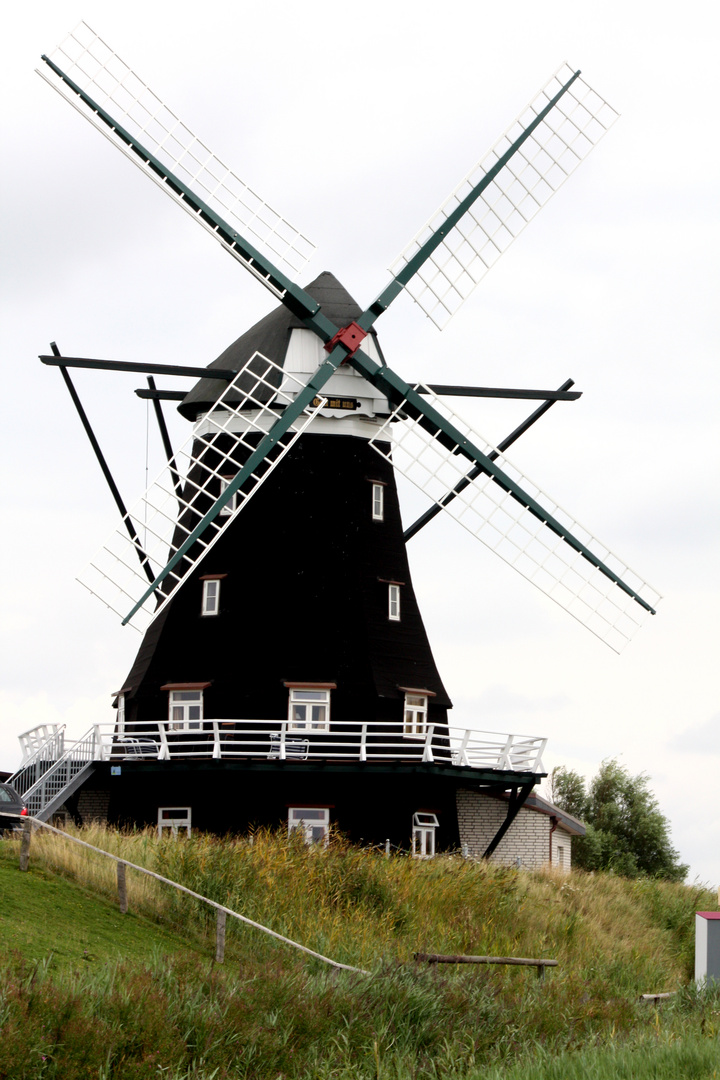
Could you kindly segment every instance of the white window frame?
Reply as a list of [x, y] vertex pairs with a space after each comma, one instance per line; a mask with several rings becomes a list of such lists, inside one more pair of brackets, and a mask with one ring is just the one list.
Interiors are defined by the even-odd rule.
[[[236, 491], [227, 503], [221, 509], [218, 516], [231, 516], [237, 508], [237, 501], [238, 493]], [[222, 495], [227, 489], [231, 481], [234, 477], [227, 476], [225, 477], [220, 477], [220, 490], [219, 494]]]
[[400, 585], [392, 583], [388, 585], [388, 619], [391, 621], [401, 621]]
[[[287, 731], [330, 731], [330, 712], [331, 688], [308, 685], [289, 687]], [[312, 706], [322, 709], [322, 715], [313, 716]], [[295, 713], [296, 709], [302, 709], [305, 713], [304, 719], [300, 719]]]
[[[177, 689], [169, 691], [168, 704], [168, 731], [202, 731], [204, 715], [204, 693], [202, 689]], [[190, 716], [191, 710], [194, 706], [199, 706], [199, 716]], [[187, 699], [182, 697], [188, 695]]]
[[377, 521], [384, 521], [384, 483], [372, 482], [372, 520]]
[[116, 734], [120, 735], [124, 735], [125, 731], [125, 693], [120, 691], [117, 695], [116, 703], [117, 705], [116, 726]]
[[219, 607], [221, 579], [220, 577], [205, 578], [202, 583], [203, 587], [201, 606], [201, 616], [217, 616], [219, 613]]
[[329, 808], [309, 807], [288, 807], [288, 837], [297, 829], [303, 829], [305, 843], [309, 845], [316, 844], [327, 846], [329, 838], [330, 812]]
[[192, 820], [192, 811], [191, 807], [158, 807], [158, 837], [162, 837], [163, 829], [170, 829], [174, 838], [177, 838], [179, 829], [185, 829], [189, 838], [191, 836]]
[[408, 737], [423, 737], [427, 734], [428, 722], [428, 706], [429, 694], [412, 691], [406, 691], [404, 700], [403, 723], [403, 734]]
[[412, 842], [412, 858], [429, 859], [434, 857], [436, 848], [435, 841], [435, 833], [439, 825], [436, 814], [424, 811], [414, 812], [413, 819]]

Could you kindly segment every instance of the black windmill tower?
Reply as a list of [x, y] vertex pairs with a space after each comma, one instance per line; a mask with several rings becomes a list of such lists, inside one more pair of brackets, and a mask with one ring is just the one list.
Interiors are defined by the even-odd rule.
[[[450, 701], [437, 671], [412, 586], [405, 542], [442, 508], [618, 652], [654, 606], [658, 595], [507, 462], [502, 452], [556, 400], [571, 400], [570, 380], [554, 392], [410, 385], [387, 364], [373, 325], [404, 287], [441, 329], [489, 267], [598, 141], [617, 114], [566, 64], [462, 182], [398, 259], [389, 285], [364, 310], [329, 272], [302, 288], [293, 280], [312, 247], [217, 159], [84, 23], [45, 62], [41, 74], [271, 292], [279, 304], [205, 369], [125, 364], [61, 356], [56, 348], [43, 361], [59, 366], [79, 408], [67, 368], [86, 366], [200, 377], [188, 393], [150, 388], [168, 451], [168, 468], [130, 514], [110, 481], [124, 520], [82, 581], [145, 636], [119, 695], [112, 754], [125, 761], [114, 816], [152, 821], [159, 805], [180, 803], [189, 784], [195, 792], [194, 822], [212, 828], [276, 822], [298, 807], [315, 808], [355, 837], [403, 839], [410, 809], [418, 830], [441, 810], [450, 822], [455, 789], [471, 781], [482, 788], [514, 791], [516, 807], [542, 772], [535, 742], [509, 741], [492, 760], [448, 725]], [[498, 449], [486, 444], [447, 409], [446, 397], [463, 394], [536, 398], [543, 403]], [[432, 508], [404, 532], [394, 477], [398, 470], [428, 495]], [[161, 399], [175, 399], [194, 431], [185, 448], [172, 453], [162, 424]], [[457, 825], [445, 828], [444, 844], [457, 843]]]

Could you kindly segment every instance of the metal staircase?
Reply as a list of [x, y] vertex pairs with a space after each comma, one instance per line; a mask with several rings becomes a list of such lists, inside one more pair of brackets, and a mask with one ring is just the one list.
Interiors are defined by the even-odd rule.
[[8, 781], [23, 798], [31, 814], [41, 820], [46, 821], [87, 778], [94, 770], [94, 762], [102, 758], [102, 739], [98, 726], [94, 725], [81, 739], [74, 741], [65, 749], [65, 725], [44, 725], [20, 736], [25, 756], [18, 771]]

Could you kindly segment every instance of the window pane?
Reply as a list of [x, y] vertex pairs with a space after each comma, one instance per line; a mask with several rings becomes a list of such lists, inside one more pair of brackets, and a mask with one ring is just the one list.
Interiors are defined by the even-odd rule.
[[328, 696], [328, 691], [316, 691], [294, 690], [292, 692], [293, 700], [300, 701], [326, 701]]
[[312, 722], [314, 726], [325, 723], [326, 710], [325, 705], [314, 705], [311, 707], [312, 713]]

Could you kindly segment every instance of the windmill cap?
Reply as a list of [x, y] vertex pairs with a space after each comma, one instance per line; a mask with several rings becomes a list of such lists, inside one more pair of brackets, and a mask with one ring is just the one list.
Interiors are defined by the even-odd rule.
[[[218, 358], [208, 365], [208, 369], [225, 369], [239, 371], [255, 352], [259, 352], [282, 368], [286, 356], [291, 330], [304, 328], [304, 323], [281, 304], [242, 335], [223, 351]], [[325, 271], [305, 287], [305, 291], [320, 304], [323, 314], [339, 327], [343, 327], [360, 316], [362, 309], [332, 273]], [[183, 416], [192, 421], [211, 408], [224, 389], [226, 384], [217, 379], [200, 379], [180, 403], [178, 410]]]

